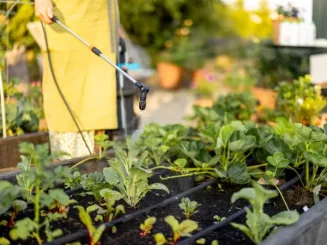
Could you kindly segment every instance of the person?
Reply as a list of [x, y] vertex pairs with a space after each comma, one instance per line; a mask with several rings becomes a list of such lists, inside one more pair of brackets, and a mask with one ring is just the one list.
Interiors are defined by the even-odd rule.
[[91, 154], [88, 149], [94, 150], [94, 135], [104, 130], [117, 128], [116, 75], [116, 70], [94, 54], [78, 40], [57, 24], [52, 24], [52, 19], [54, 15], [63, 23], [83, 38], [98, 48], [110, 59], [114, 62], [116, 61], [118, 33], [118, 0], [35, 0], [35, 14], [44, 24], [47, 36], [49, 49], [51, 56], [54, 73], [59, 86], [70, 108], [82, 131], [87, 147], [76, 126], [63, 100], [60, 96], [50, 69], [47, 53], [44, 52], [43, 90], [44, 110], [49, 132], [49, 138], [51, 151], [60, 151], [70, 154], [62, 159], [80, 157]]

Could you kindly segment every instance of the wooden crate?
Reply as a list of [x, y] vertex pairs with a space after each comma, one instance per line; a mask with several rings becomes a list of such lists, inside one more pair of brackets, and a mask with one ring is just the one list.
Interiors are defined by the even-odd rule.
[[39, 144], [48, 143], [49, 141], [47, 132], [43, 132], [39, 133], [35, 133], [27, 134], [21, 136], [17, 136], [9, 137], [5, 139], [4, 138], [0, 138], [0, 169], [11, 168], [16, 167], [17, 165], [20, 161], [21, 160], [20, 155], [18, 150], [19, 148], [19, 143], [23, 142], [27, 142], [35, 144]]

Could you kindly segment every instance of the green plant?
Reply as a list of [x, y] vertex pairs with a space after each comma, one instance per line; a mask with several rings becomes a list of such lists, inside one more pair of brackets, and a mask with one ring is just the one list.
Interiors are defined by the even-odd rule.
[[229, 73], [225, 79], [225, 84], [231, 88], [234, 92], [238, 92], [248, 91], [252, 88], [254, 87], [257, 82], [257, 80], [249, 74], [242, 70], [237, 70]]
[[218, 223], [221, 222], [227, 218], [225, 217], [221, 217], [217, 215], [216, 215], [212, 218], [215, 218], [213, 219], [217, 221], [214, 223]]
[[[39, 131], [39, 120], [44, 118], [44, 111], [43, 113], [41, 86], [28, 85], [28, 90], [26, 95], [22, 92], [17, 89], [17, 87], [21, 82], [17, 79], [12, 79], [9, 81], [4, 83], [5, 104], [6, 114], [6, 130], [8, 136], [19, 135], [26, 133]], [[0, 134], [4, 133], [2, 124], [0, 127]], [[0, 121], [2, 117], [0, 113]]]
[[151, 232], [152, 229], [154, 224], [155, 224], [156, 220], [156, 218], [154, 217], [149, 217], [140, 225], [140, 229], [143, 231], [140, 233], [141, 237], [144, 237]]
[[14, 200], [12, 204], [12, 211], [8, 214], [10, 214], [10, 219], [8, 223], [7, 224], [8, 227], [12, 227], [14, 225], [16, 217], [17, 217], [18, 213], [26, 209], [27, 207], [27, 203], [25, 201], [19, 200]]
[[[62, 214], [66, 219], [69, 210], [68, 205], [72, 204], [77, 202], [75, 200], [71, 200], [67, 194], [61, 189], [52, 189], [47, 193], [42, 193], [41, 196], [41, 205], [47, 207], [50, 213], [55, 213]], [[44, 216], [49, 215], [46, 213], [44, 213]]]
[[40, 236], [40, 231], [44, 226], [45, 231], [48, 235], [48, 241], [59, 234], [61, 234], [59, 230], [52, 232], [50, 229], [50, 222], [55, 219], [61, 218], [64, 216], [58, 213], [49, 214], [43, 222], [40, 221], [41, 207], [44, 205], [42, 196], [46, 195], [45, 190], [46, 192], [49, 188], [53, 188], [55, 183], [61, 183], [61, 175], [56, 176], [59, 181], [54, 181], [54, 173], [46, 171], [46, 167], [50, 166], [52, 160], [63, 154], [61, 153], [55, 153], [49, 154], [49, 148], [47, 144], [34, 146], [33, 144], [24, 142], [20, 144], [20, 153], [27, 155], [22, 157], [22, 161], [19, 165], [23, 170], [23, 172], [16, 176], [19, 185], [25, 189], [24, 195], [28, 201], [32, 202], [34, 206], [34, 219], [27, 218], [17, 221], [13, 229], [11, 230], [10, 235], [13, 240], [24, 239], [31, 237], [36, 239], [38, 244], [42, 243]]
[[4, 181], [0, 181], [0, 215], [4, 214], [5, 213], [12, 207], [12, 211], [8, 213], [10, 217], [9, 221], [3, 220], [5, 221], [1, 221], [2, 225], [7, 225], [5, 226], [11, 227], [14, 225], [15, 219], [18, 213], [23, 210], [26, 209], [27, 203], [24, 201], [16, 199], [21, 196], [23, 192], [22, 188], [19, 187], [11, 184], [10, 182]]
[[247, 166], [245, 162], [248, 156], [252, 155], [255, 148], [257, 146], [259, 134], [254, 124], [238, 121], [234, 121], [221, 127], [217, 141], [215, 150], [217, 155], [221, 157], [220, 165], [225, 175], [229, 177], [231, 181], [241, 184], [246, 183], [250, 180], [250, 176], [247, 170]]
[[7, 239], [3, 237], [0, 237], [0, 244], [5, 245], [10, 245], [10, 241]]
[[177, 244], [177, 243], [181, 237], [187, 237], [192, 235], [190, 233], [194, 231], [198, 228], [198, 224], [194, 221], [188, 219], [183, 221], [180, 223], [177, 221], [175, 217], [170, 215], [165, 218], [165, 222], [170, 226], [173, 232], [173, 238], [168, 241], [165, 236], [161, 233], [157, 233], [154, 237], [156, 242], [156, 245], [171, 244]]
[[93, 195], [96, 200], [98, 201], [102, 199], [102, 196], [100, 195], [100, 191], [105, 188], [108, 187], [108, 183], [106, 182], [105, 177], [102, 173], [96, 171], [96, 172], [91, 173], [82, 175], [81, 178], [80, 184], [84, 190], [87, 190], [86, 194]]
[[252, 211], [246, 207], [246, 225], [239, 224], [235, 223], [231, 223], [233, 227], [237, 228], [243, 232], [256, 244], [260, 244], [274, 226], [289, 225], [294, 224], [299, 219], [299, 215], [297, 211], [284, 211], [277, 214], [271, 217], [266, 214], [263, 209], [265, 202], [270, 199], [278, 196], [278, 192], [264, 189], [261, 185], [256, 182], [252, 182], [253, 188], [244, 188], [240, 191], [233, 194], [232, 199], [232, 203], [242, 198], [248, 200], [252, 206]]
[[197, 201], [192, 201], [188, 198], [182, 198], [181, 203], [180, 202], [179, 207], [184, 211], [184, 215], [185, 215], [187, 219], [190, 219], [192, 215], [198, 212], [196, 209], [201, 205], [196, 202]]
[[148, 180], [153, 174], [153, 172], [142, 167], [148, 154], [147, 150], [141, 154], [140, 148], [135, 143], [137, 139], [131, 139], [127, 139], [127, 150], [126, 150], [117, 144], [114, 144], [115, 154], [115, 158], [109, 160], [110, 167], [104, 168], [103, 172], [105, 179], [108, 183], [116, 188], [120, 193], [127, 204], [133, 207], [135, 207], [146, 194], [150, 191], [155, 189], [159, 190], [163, 190], [169, 192], [166, 186], [160, 183], [149, 184]]
[[313, 191], [315, 187], [326, 182], [327, 180], [327, 159], [325, 155], [327, 148], [327, 142], [326, 125], [324, 129], [313, 126], [307, 127], [299, 123], [293, 123], [289, 122], [285, 119], [279, 119], [274, 132], [284, 138], [279, 138], [274, 141], [271, 141], [270, 152], [273, 152], [273, 149], [279, 149], [291, 163], [293, 169], [303, 168], [305, 172], [305, 179], [304, 184], [307, 190]]
[[292, 82], [281, 82], [276, 89], [277, 93], [277, 100], [276, 109], [280, 111], [284, 115], [288, 118], [290, 118], [295, 122], [301, 123], [307, 126], [314, 124], [322, 109], [327, 105], [327, 101], [321, 94], [321, 88], [318, 86], [313, 86], [311, 83], [311, 79], [308, 75], [304, 77], [300, 77]]
[[164, 160], [168, 160], [170, 156], [176, 156], [179, 152], [179, 147], [180, 143], [187, 135], [187, 130], [185, 126], [178, 124], [168, 125], [164, 126], [160, 126], [156, 123], [152, 123], [147, 125], [142, 133], [139, 140], [138, 139], [137, 144], [141, 149], [143, 151], [148, 151], [149, 158], [154, 162], [156, 166], [160, 166]]
[[255, 112], [256, 101], [252, 94], [248, 92], [243, 92], [241, 93], [230, 93], [224, 96], [220, 96], [216, 102], [214, 103], [213, 108], [220, 116], [221, 114], [221, 118], [224, 118], [225, 113], [227, 113], [235, 120], [247, 120], [251, 119], [252, 114]]
[[[117, 201], [123, 198], [123, 196], [119, 192], [112, 190], [105, 188], [107, 189], [101, 189], [100, 194], [104, 200], [104, 204], [105, 208], [100, 207], [98, 208], [96, 220], [100, 220], [102, 221], [109, 222], [115, 219], [120, 213], [125, 214], [125, 210], [123, 205], [118, 205], [114, 207], [116, 201]], [[112, 232], [114, 233], [116, 232], [116, 228], [114, 225], [112, 228]]]
[[87, 206], [86, 211], [82, 206], [78, 206], [74, 207], [77, 208], [79, 212], [79, 217], [81, 221], [86, 227], [88, 231], [89, 240], [89, 244], [92, 245], [99, 245], [99, 241], [105, 229], [105, 225], [103, 225], [103, 224], [96, 228], [93, 224], [92, 221], [90, 214], [91, 213], [98, 209], [98, 207], [97, 205], [93, 205], [88, 207]]

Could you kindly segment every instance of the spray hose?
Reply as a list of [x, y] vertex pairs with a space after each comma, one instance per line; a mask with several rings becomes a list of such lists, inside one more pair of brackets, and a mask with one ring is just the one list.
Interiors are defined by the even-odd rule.
[[65, 30], [71, 34], [80, 41], [86, 46], [96, 55], [102, 58], [108, 63], [112, 66], [123, 75], [136, 86], [138, 87], [140, 92], [139, 107], [140, 110], [145, 110], [146, 106], [146, 103], [147, 95], [149, 91], [149, 87], [137, 81], [127, 73], [121, 68], [115, 64], [102, 53], [99, 49], [92, 45], [87, 42], [75, 33], [60, 21], [59, 20], [55, 15], [52, 19], [52, 21], [58, 24], [64, 28]]

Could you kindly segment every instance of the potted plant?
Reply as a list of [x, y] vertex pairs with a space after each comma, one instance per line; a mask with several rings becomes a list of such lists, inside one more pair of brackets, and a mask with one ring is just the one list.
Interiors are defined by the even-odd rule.
[[273, 20], [273, 41], [275, 45], [278, 45], [279, 44], [279, 40], [280, 26], [283, 21], [298, 21], [299, 19], [299, 9], [295, 7], [290, 4], [289, 3], [287, 7], [280, 5], [276, 8], [277, 18]]
[[312, 124], [320, 125], [318, 118], [322, 110], [327, 104], [327, 100], [321, 94], [321, 87], [316, 85], [315, 86], [311, 84], [311, 77], [308, 75], [304, 77], [300, 77], [292, 82], [284, 82], [280, 83], [276, 90], [278, 94], [277, 99], [276, 109], [280, 111], [282, 114], [291, 119], [295, 122], [298, 122], [308, 126]]

